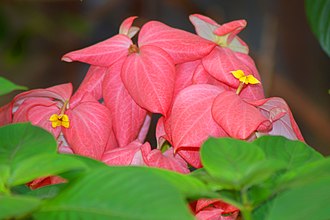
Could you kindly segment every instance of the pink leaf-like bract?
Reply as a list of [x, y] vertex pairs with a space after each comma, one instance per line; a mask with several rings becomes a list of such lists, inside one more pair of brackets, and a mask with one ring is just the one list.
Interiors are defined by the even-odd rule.
[[74, 95], [76, 98], [74, 99], [78, 101], [87, 93], [93, 96], [96, 100], [100, 100], [102, 97], [102, 85], [104, 77], [107, 73], [109, 68], [96, 66], [91, 66], [86, 74], [86, 75]]
[[159, 149], [155, 149], [151, 150], [144, 146], [142, 146], [141, 149], [142, 155], [145, 162], [147, 166], [154, 167], [163, 168], [169, 170], [175, 171], [181, 173], [188, 173], [190, 172], [188, 168], [187, 163], [178, 155], [174, 156], [173, 152], [173, 148], [171, 148], [164, 153], [162, 153]]
[[216, 22], [210, 18], [199, 14], [193, 14], [189, 16], [189, 19], [194, 26], [197, 34], [202, 37], [213, 42], [216, 42], [216, 36], [214, 33], [214, 32], [220, 25]]
[[169, 129], [173, 147], [177, 151], [181, 148], [182, 151], [186, 148], [190, 149], [194, 148], [198, 149], [202, 143], [204, 141], [210, 136], [219, 137], [228, 135], [224, 131], [214, 120], [211, 113], [212, 104], [216, 96], [223, 92], [223, 89], [212, 85], [204, 84], [200, 84], [187, 87], [178, 94], [174, 101], [169, 120], [164, 123], [169, 123]]
[[197, 60], [195, 61], [187, 62], [180, 64], [176, 65], [175, 88], [174, 86], [174, 97], [183, 89], [191, 85], [192, 85], [192, 78], [195, 71], [198, 65], [201, 64], [201, 60]]
[[237, 35], [246, 25], [246, 20], [238, 20], [230, 22], [220, 25], [210, 18], [199, 14], [194, 14], [189, 16], [190, 20], [194, 26], [197, 34], [202, 37], [215, 43], [222, 47], [228, 47], [233, 51], [248, 54], [249, 49], [246, 43], [240, 39]]
[[[204, 57], [202, 61], [204, 67], [208, 73], [218, 80], [236, 89], [239, 85], [239, 81], [232, 75], [231, 71], [241, 70], [247, 75], [252, 75], [260, 81], [260, 77], [258, 73], [252, 72], [256, 69], [250, 69], [250, 65], [246, 65], [246, 63], [241, 61], [241, 59], [237, 57], [235, 52], [227, 48], [216, 47], [212, 51], [208, 56]], [[247, 85], [250, 86], [256, 86], [254, 85]]]
[[107, 67], [111, 66], [114, 63], [128, 55], [128, 49], [132, 43], [131, 39], [128, 36], [119, 34], [121, 35], [116, 35], [108, 39], [86, 48], [67, 53], [62, 58], [62, 60], [67, 62], [78, 61], [86, 63], [93, 65]]
[[173, 95], [175, 72], [175, 68], [171, 57], [163, 50], [157, 47], [147, 45], [149, 46], [143, 46], [139, 48], [140, 52], [131, 54], [124, 62], [122, 69], [121, 77], [126, 88], [137, 104], [151, 112], [166, 115], [171, 103]]
[[63, 133], [71, 148], [73, 149], [74, 153], [89, 157], [96, 159], [100, 159], [105, 149], [111, 129], [111, 124], [110, 113], [108, 109], [104, 106], [98, 102], [92, 97], [84, 96], [84, 99], [80, 101], [77, 105], [67, 110], [66, 113], [70, 120], [70, 127], [62, 129]]
[[127, 35], [130, 38], [134, 37], [134, 36], [139, 30], [139, 28], [132, 25], [134, 21], [137, 17], [138, 16], [133, 16], [126, 18], [121, 24], [119, 30], [119, 34]]
[[9, 103], [1, 107], [0, 108], [0, 126], [2, 126], [8, 124], [12, 122], [12, 103]]
[[104, 77], [103, 88], [104, 103], [109, 109], [111, 113], [112, 123], [114, 133], [119, 146], [120, 147], [126, 146], [131, 142], [136, 139], [138, 135], [146, 117], [147, 112], [138, 105], [134, 101], [126, 89], [121, 79], [120, 75], [123, 62], [117, 62], [108, 69], [108, 74]]
[[25, 122], [30, 121], [33, 125], [37, 125], [47, 130], [53, 134], [55, 138], [57, 138], [60, 132], [60, 127], [52, 128], [51, 123], [49, 119], [52, 114], [59, 114], [59, 107], [58, 107], [56, 102], [52, 101], [51, 99], [43, 98], [35, 97], [37, 98], [29, 97], [24, 100], [19, 106], [13, 115], [13, 121], [14, 123], [21, 122]]
[[201, 163], [200, 155], [199, 150], [198, 148], [190, 150], [184, 149], [179, 151], [178, 154], [188, 163], [195, 168], [201, 168], [203, 167]]
[[229, 35], [227, 39], [227, 42], [229, 45], [239, 32], [245, 28], [247, 24], [246, 20], [242, 20], [244, 19], [240, 20], [237, 20], [226, 23], [217, 28], [214, 32], [214, 34], [219, 35], [217, 36]]
[[238, 95], [233, 92], [226, 91], [223, 92], [215, 98], [212, 108], [212, 114], [214, 119], [231, 137], [241, 139], [246, 139], [255, 131], [268, 131], [271, 127], [271, 123], [266, 117], [261, 114], [257, 108], [250, 104], [242, 100]]
[[[114, 149], [105, 152], [102, 157], [101, 161], [102, 161], [107, 164], [112, 166], [117, 165], [144, 165], [143, 158], [142, 160], [141, 148], [142, 144], [138, 141], [134, 141], [127, 145], [127, 146]], [[144, 144], [151, 149], [149, 143]]]
[[159, 47], [167, 52], [173, 59], [176, 64], [195, 60], [199, 59], [207, 55], [216, 45], [212, 42], [204, 39], [198, 36], [191, 33], [168, 26], [160, 22], [156, 21], [150, 21], [144, 25], [141, 29], [139, 36], [139, 46], [147, 45], [151, 45]]
[[72, 89], [73, 91], [72, 84], [70, 83], [65, 83], [67, 84], [62, 84], [51, 87], [44, 89], [36, 89], [27, 91], [19, 94], [13, 99], [14, 103], [14, 107], [16, 107], [18, 103], [23, 101], [24, 99], [33, 97], [34, 98], [38, 98], [36, 97], [43, 98], [47, 98], [51, 100], [55, 99], [62, 102], [63, 103], [68, 100], [69, 100], [72, 94]]
[[285, 101], [282, 98], [276, 97], [269, 98], [257, 101], [251, 102], [250, 103], [256, 106], [260, 111], [264, 115], [272, 122], [273, 126], [272, 130], [266, 133], [273, 135], [280, 135], [285, 137], [289, 139], [296, 140], [305, 141], [301, 133], [297, 124], [294, 119], [289, 107]]

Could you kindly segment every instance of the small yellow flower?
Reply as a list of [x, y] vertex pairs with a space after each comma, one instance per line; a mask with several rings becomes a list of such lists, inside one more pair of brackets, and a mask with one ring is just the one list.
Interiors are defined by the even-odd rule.
[[232, 75], [233, 74], [235, 78], [239, 79], [240, 82], [247, 84], [257, 84], [261, 82], [252, 75], [248, 75], [246, 76], [244, 72], [241, 70], [237, 70], [235, 71], [231, 71]]
[[240, 82], [240, 84], [236, 91], [236, 94], [239, 94], [243, 88], [244, 84], [259, 84], [260, 82], [259, 80], [254, 77], [254, 76], [250, 74], [251, 75], [245, 75], [245, 73], [241, 70], [237, 70], [235, 71], [231, 71], [231, 72], [235, 78], [237, 78]]
[[55, 128], [59, 126], [62, 126], [66, 128], [69, 128], [70, 124], [70, 123], [68, 115], [64, 114], [59, 114], [61, 115], [55, 114], [54, 114], [49, 118], [49, 121], [53, 122], [52, 123], [52, 127]]

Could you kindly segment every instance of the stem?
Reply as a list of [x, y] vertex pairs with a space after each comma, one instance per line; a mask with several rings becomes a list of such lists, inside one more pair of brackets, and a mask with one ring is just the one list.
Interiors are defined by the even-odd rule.
[[243, 204], [243, 209], [241, 209], [241, 213], [243, 217], [244, 220], [252, 220], [252, 212], [253, 208], [249, 201], [247, 193], [247, 189], [245, 188], [244, 187], [241, 191], [242, 202]]
[[243, 88], [244, 84], [244, 82], [241, 82], [239, 85], [239, 86], [236, 91], [236, 93], [238, 96]]

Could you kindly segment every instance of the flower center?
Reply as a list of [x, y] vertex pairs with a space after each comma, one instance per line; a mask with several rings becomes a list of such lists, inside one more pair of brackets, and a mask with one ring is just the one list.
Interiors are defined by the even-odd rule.
[[66, 128], [69, 128], [70, 124], [70, 121], [68, 115], [64, 114], [65, 110], [68, 109], [69, 104], [67, 99], [64, 103], [63, 108], [62, 106], [61, 111], [59, 115], [57, 114], [52, 114], [49, 119], [49, 120], [52, 124], [52, 127], [55, 128], [59, 126], [62, 126]]
[[139, 53], [139, 49], [137, 45], [133, 44], [131, 45], [130, 45], [129, 49], [128, 47], [129, 54], [135, 53]]

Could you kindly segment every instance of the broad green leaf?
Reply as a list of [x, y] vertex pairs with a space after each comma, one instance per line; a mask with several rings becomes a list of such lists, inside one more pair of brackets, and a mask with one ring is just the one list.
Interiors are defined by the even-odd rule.
[[256, 220], [262, 219], [269, 220], [287, 219], [294, 220], [308, 219], [319, 220], [328, 220], [330, 215], [330, 192], [329, 188], [330, 184], [330, 177], [329, 175], [325, 177], [309, 183], [300, 187], [294, 188], [290, 190], [284, 192], [275, 197], [274, 199], [264, 205], [266, 207], [260, 207], [260, 209], [256, 210], [255, 217]]
[[13, 186], [23, 184], [31, 181], [39, 177], [46, 177], [52, 175], [56, 175], [67, 171], [80, 169], [86, 169], [86, 165], [82, 162], [76, 158], [65, 155], [57, 154], [38, 154], [30, 158], [23, 160], [19, 163], [12, 167], [11, 174], [9, 179], [7, 183], [8, 185]]
[[278, 171], [285, 168], [285, 163], [281, 161], [277, 160], [269, 159], [271, 160], [266, 160], [260, 161], [251, 166], [250, 167], [247, 171], [242, 180], [242, 185], [243, 183], [244, 187], [249, 187], [253, 185], [261, 183], [268, 179]]
[[267, 159], [271, 159], [280, 160], [286, 163], [286, 169], [288, 170], [299, 167], [307, 163], [322, 159], [324, 157], [312, 148], [303, 142], [290, 140], [284, 137], [280, 136], [264, 136], [255, 140], [253, 143], [259, 146], [264, 152], [267, 158]]
[[26, 184], [21, 184], [23, 185], [18, 185], [14, 187], [11, 188], [11, 190], [12, 194], [19, 195], [23, 195], [28, 193], [32, 191], [33, 190], [29, 188]]
[[58, 196], [44, 203], [42, 209], [33, 215], [37, 219], [89, 219], [140, 220], [149, 220], [176, 219], [181, 220], [190, 219], [194, 219], [188, 208], [183, 195], [178, 188], [164, 178], [156, 174], [146, 167], [106, 167], [93, 170], [69, 183], [69, 186], [64, 189]]
[[19, 196], [1, 196], [0, 194], [0, 219], [12, 219], [22, 217], [26, 215], [30, 214], [34, 211], [40, 206], [41, 202], [39, 199], [31, 197]]
[[61, 191], [62, 190], [67, 186], [67, 183], [63, 183], [59, 184], [54, 184], [41, 187], [37, 189], [29, 191], [27, 194], [24, 195], [33, 196], [42, 199], [49, 199], [54, 197], [58, 195]]
[[27, 87], [23, 86], [17, 85], [14, 83], [8, 80], [3, 77], [0, 76], [0, 95], [3, 95], [11, 92], [15, 90], [27, 90]]
[[48, 132], [40, 127], [34, 126], [29, 123], [18, 123], [16, 124], [12, 124], [0, 127], [0, 164], [9, 164], [13, 166], [20, 163], [24, 159], [32, 157], [36, 154], [45, 153], [56, 153], [57, 145], [56, 141], [52, 135]]
[[314, 33], [318, 40], [322, 48], [327, 54], [329, 57], [330, 55], [330, 1], [328, 0], [305, 0], [305, 5], [307, 17], [313, 33]]
[[82, 174], [82, 172], [86, 172], [91, 169], [99, 168], [103, 167], [107, 167], [108, 165], [100, 161], [87, 157], [75, 154], [68, 154], [65, 156], [69, 157], [73, 157], [76, 160], [78, 160], [85, 164], [86, 168], [87, 169], [72, 170], [60, 174], [60, 176], [66, 179], [71, 180], [72, 180]]
[[57, 144], [52, 134], [41, 128], [27, 123], [20, 123], [18, 124], [11, 124], [0, 128], [0, 159], [1, 169], [6, 168], [6, 172], [2, 172], [0, 176], [0, 183], [3, 182], [8, 187], [24, 184], [38, 177], [45, 177], [50, 175], [54, 175], [71, 170], [82, 168], [80, 169], [87, 167], [82, 161], [66, 155], [57, 154]]
[[187, 197], [191, 199], [196, 199], [205, 196], [210, 196], [211, 194], [211, 190], [200, 180], [192, 176], [186, 175], [171, 171], [167, 170], [159, 169], [150, 169], [150, 171], [159, 176], [165, 179], [175, 186], [177, 188]]
[[292, 188], [301, 186], [322, 178], [325, 176], [330, 176], [330, 157], [327, 157], [327, 158], [302, 165], [302, 166], [295, 169], [289, 171], [279, 177], [278, 182], [281, 185], [277, 186], [281, 189]]
[[257, 145], [243, 141], [229, 138], [209, 138], [203, 145], [201, 149], [201, 157], [202, 163], [206, 171], [210, 173], [212, 176], [216, 177], [223, 186], [227, 188], [239, 189], [242, 188], [243, 181], [246, 177], [248, 171], [256, 164], [265, 159], [265, 156], [263, 152]]

